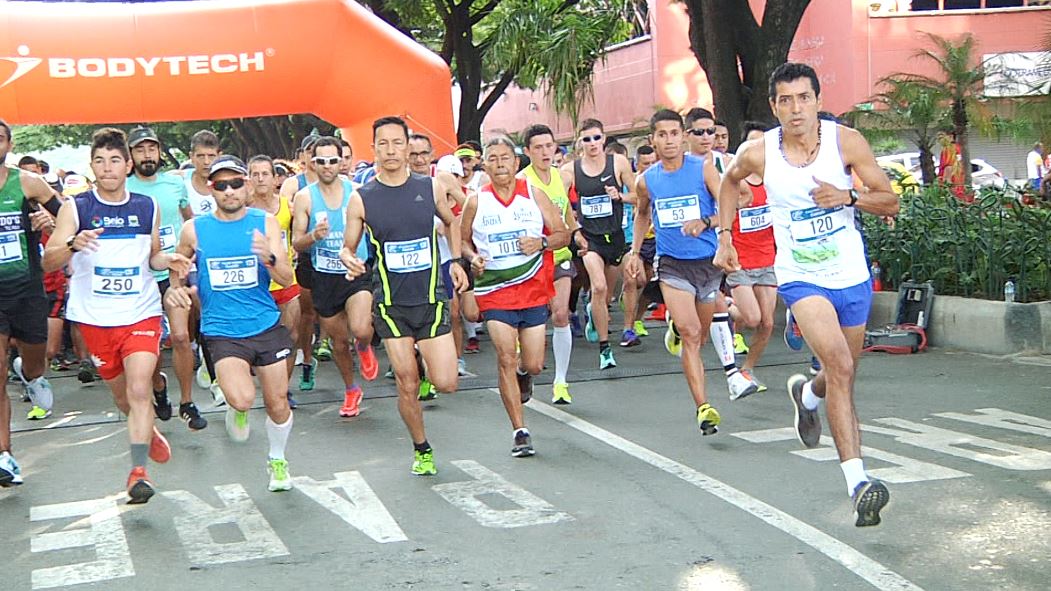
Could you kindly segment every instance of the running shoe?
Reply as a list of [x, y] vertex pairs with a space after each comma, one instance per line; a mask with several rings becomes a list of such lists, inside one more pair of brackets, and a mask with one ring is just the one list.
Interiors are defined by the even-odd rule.
[[202, 417], [194, 402], [180, 404], [179, 411], [180, 418], [186, 422], [188, 428], [192, 431], [198, 431], [207, 427], [208, 423], [206, 419]]
[[225, 424], [228, 435], [232, 441], [240, 443], [247, 441], [250, 434], [250, 427], [247, 411], [238, 411], [233, 408], [228, 406], [226, 410], [225, 419]]
[[148, 454], [150, 459], [156, 463], [160, 464], [167, 463], [171, 458], [171, 448], [169, 442], [157, 428], [153, 426], [153, 432], [149, 446], [149, 450]]
[[729, 400], [734, 401], [746, 397], [758, 391], [758, 384], [746, 373], [742, 370], [738, 370], [727, 378], [729, 394]]
[[812, 355], [811, 358], [809, 370], [810, 375], [815, 376], [821, 371], [822, 367], [820, 362], [817, 357]]
[[792, 350], [797, 351], [801, 350], [805, 343], [800, 330], [796, 322], [790, 308], [786, 312], [786, 324], [784, 332], [784, 341], [787, 347]]
[[641, 320], [636, 320], [633, 325], [633, 328], [636, 335], [640, 337], [645, 337], [649, 336], [648, 330], [646, 328], [644, 324]]
[[511, 456], [517, 458], [535, 456], [535, 451], [531, 443], [531, 437], [529, 433], [523, 429], [515, 432], [513, 447], [511, 451]]
[[422, 452], [418, 450], [414, 452], [414, 461], [411, 468], [411, 473], [415, 475], [435, 475], [437, 472], [433, 459], [433, 449]]
[[78, 381], [84, 384], [94, 382], [96, 378], [96, 369], [91, 361], [86, 359], [80, 361], [78, 373], [77, 375]]
[[749, 348], [743, 336], [739, 333], [734, 333], [734, 350], [735, 354], [743, 355], [749, 353]]
[[567, 405], [572, 404], [572, 398], [569, 391], [568, 384], [558, 383], [552, 384], [552, 404]]
[[204, 389], [209, 389], [213, 382], [212, 377], [208, 371], [206, 364], [202, 363], [197, 369], [195, 374], [197, 385]]
[[665, 335], [664, 343], [669, 354], [679, 357], [681, 357], [682, 351], [682, 340], [671, 319], [670, 314], [666, 315], [666, 320], [668, 324]]
[[458, 376], [466, 376], [467, 373], [465, 361], [462, 357], [458, 359], [457, 363], [458, 371]]
[[293, 396], [289, 389], [286, 393], [286, 399], [290, 409], [294, 409], [298, 408], [298, 402]]
[[466, 344], [465, 349], [465, 353], [470, 354], [476, 354], [480, 352], [480, 348], [479, 341], [477, 337], [469, 337]]
[[603, 370], [616, 367], [617, 365], [613, 355], [612, 348], [607, 346], [607, 347], [600, 351], [600, 370]]
[[34, 405], [31, 409], [26, 416], [27, 420], [41, 420], [46, 419], [52, 416], [52, 411], [49, 409], [47, 409]]
[[574, 338], [579, 338], [582, 333], [579, 317], [575, 312], [570, 315], [570, 325], [572, 334]]
[[800, 374], [795, 374], [790, 377], [787, 383], [788, 394], [793, 405], [794, 411], [794, 423], [798, 439], [806, 448], [813, 448], [819, 446], [822, 427], [817, 409], [809, 410], [804, 406], [802, 401], [803, 387], [807, 381], [806, 377]]
[[619, 346], [627, 348], [641, 345], [641, 341], [633, 329], [628, 329], [623, 331], [623, 334]]
[[880, 511], [888, 504], [890, 495], [888, 490], [884, 483], [878, 480], [871, 480], [857, 484], [852, 496], [854, 510], [856, 517], [855, 527], [875, 526], [881, 523]]
[[598, 342], [599, 338], [593, 319], [592, 306], [589, 301], [586, 308], [586, 312], [585, 337], [588, 342], [594, 343]]
[[698, 426], [704, 436], [711, 435], [718, 432], [718, 426], [721, 422], [721, 418], [717, 410], [709, 404], [706, 403], [697, 408], [697, 420]]
[[269, 459], [267, 469], [269, 476], [268, 491], [273, 492], [288, 491], [293, 488], [293, 482], [288, 470], [288, 462], [283, 459]]
[[160, 372], [160, 376], [164, 384], [161, 390], [157, 390], [153, 391], [154, 400], [153, 405], [156, 417], [162, 421], [167, 421], [171, 419], [172, 413], [172, 406], [167, 394], [168, 380], [165, 372]]
[[528, 373], [524, 374], [516, 372], [518, 385], [520, 390], [520, 400], [523, 405], [531, 400], [533, 392], [533, 376]]
[[428, 379], [425, 378], [420, 380], [420, 383], [418, 393], [418, 401], [431, 401], [435, 400], [439, 397], [439, 393]]
[[379, 364], [373, 348], [370, 343], [364, 350], [360, 349], [355, 346], [359, 359], [361, 376], [367, 381], [373, 381], [378, 377], [379, 371]]
[[388, 369], [384, 376], [387, 379], [395, 379], [394, 369], [390, 366], [388, 366]]
[[757, 386], [756, 393], [760, 393], [768, 391], [768, 387], [760, 380], [756, 377], [754, 373], [747, 372], [747, 371], [742, 369], [741, 371], [746, 371], [746, 373], [752, 380]]
[[226, 405], [227, 403], [225, 396], [217, 381], [210, 384], [209, 390], [212, 395], [214, 406], [219, 407]]
[[311, 364], [304, 364], [300, 366], [302, 373], [299, 388], [300, 391], [309, 391], [313, 390], [315, 386], [316, 372], [318, 364], [318, 360], [316, 358], [312, 360]]
[[339, 415], [346, 418], [358, 416], [360, 413], [360, 403], [363, 398], [363, 392], [359, 385], [355, 385], [345, 391], [345, 397], [343, 405], [339, 410]]
[[315, 347], [314, 352], [314, 357], [321, 361], [328, 361], [332, 359], [331, 340], [327, 338], [319, 341]]
[[133, 468], [129, 475], [127, 482], [127, 493], [129, 497], [128, 504], [145, 504], [155, 493], [154, 488], [146, 472], [145, 468], [140, 466]]
[[56, 372], [62, 371], [66, 369], [63, 365], [61, 361], [56, 358], [50, 361], [49, 368], [50, 366], [51, 371]]
[[0, 453], [0, 487], [9, 487], [23, 484], [23, 479], [21, 473], [20, 467], [15, 459], [8, 451]]

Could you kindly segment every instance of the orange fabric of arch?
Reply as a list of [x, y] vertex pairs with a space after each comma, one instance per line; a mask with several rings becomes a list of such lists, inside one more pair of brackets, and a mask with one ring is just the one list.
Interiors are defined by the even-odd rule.
[[438, 152], [450, 152], [455, 145], [449, 69], [442, 59], [397, 31], [351, 0], [226, 0], [218, 1], [131, 4], [3, 2], [0, 11], [0, 116], [11, 123], [123, 123], [202, 120], [302, 113], [312, 113], [342, 128], [358, 154], [371, 152], [371, 122], [380, 116], [402, 115], [412, 129], [431, 136]]

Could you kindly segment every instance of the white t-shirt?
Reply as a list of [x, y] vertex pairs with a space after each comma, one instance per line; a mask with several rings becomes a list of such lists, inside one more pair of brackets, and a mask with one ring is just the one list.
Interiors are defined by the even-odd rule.
[[1037, 151], [1033, 150], [1027, 154], [1027, 179], [1035, 179], [1042, 178], [1043, 174], [1043, 158]]

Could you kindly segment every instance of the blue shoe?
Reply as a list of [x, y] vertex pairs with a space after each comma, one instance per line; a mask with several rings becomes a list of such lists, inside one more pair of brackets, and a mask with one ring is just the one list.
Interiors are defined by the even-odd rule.
[[588, 342], [597, 343], [599, 339], [599, 336], [594, 326], [591, 303], [589, 302], [586, 307], [587, 321], [585, 327], [585, 337]]
[[821, 371], [822, 367], [819, 360], [814, 356], [812, 356], [810, 366], [810, 375], [815, 376]]
[[784, 332], [784, 341], [787, 347], [794, 351], [800, 351], [805, 343], [798, 326], [794, 319], [790, 309], [786, 311], [786, 326]]
[[622, 347], [632, 347], [641, 345], [641, 341], [633, 329], [628, 329], [623, 332], [622, 339], [619, 344]]
[[297, 409], [298, 403], [289, 390], [287, 393], [287, 398], [288, 404], [290, 409]]
[[582, 331], [579, 318], [576, 313], [572, 313], [570, 317], [570, 325], [573, 337], [578, 339], [581, 335]]

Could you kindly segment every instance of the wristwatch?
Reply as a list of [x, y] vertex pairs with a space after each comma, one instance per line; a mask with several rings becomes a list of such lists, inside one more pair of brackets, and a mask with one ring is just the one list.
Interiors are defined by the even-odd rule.
[[76, 240], [76, 235], [71, 235], [66, 241], [66, 246], [69, 251], [74, 253], [79, 251], [74, 246], [75, 238]]
[[541, 237], [542, 241], [542, 249], [546, 250], [547, 248], [548, 250], [548, 240], [546, 236], [542, 236], [544, 237]]
[[857, 203], [859, 196], [858, 190], [852, 188], [849, 192], [850, 198], [848, 205], [849, 207], [853, 207]]
[[276, 265], [277, 258], [275, 254], [271, 253], [267, 261], [267, 266], [272, 267]]

